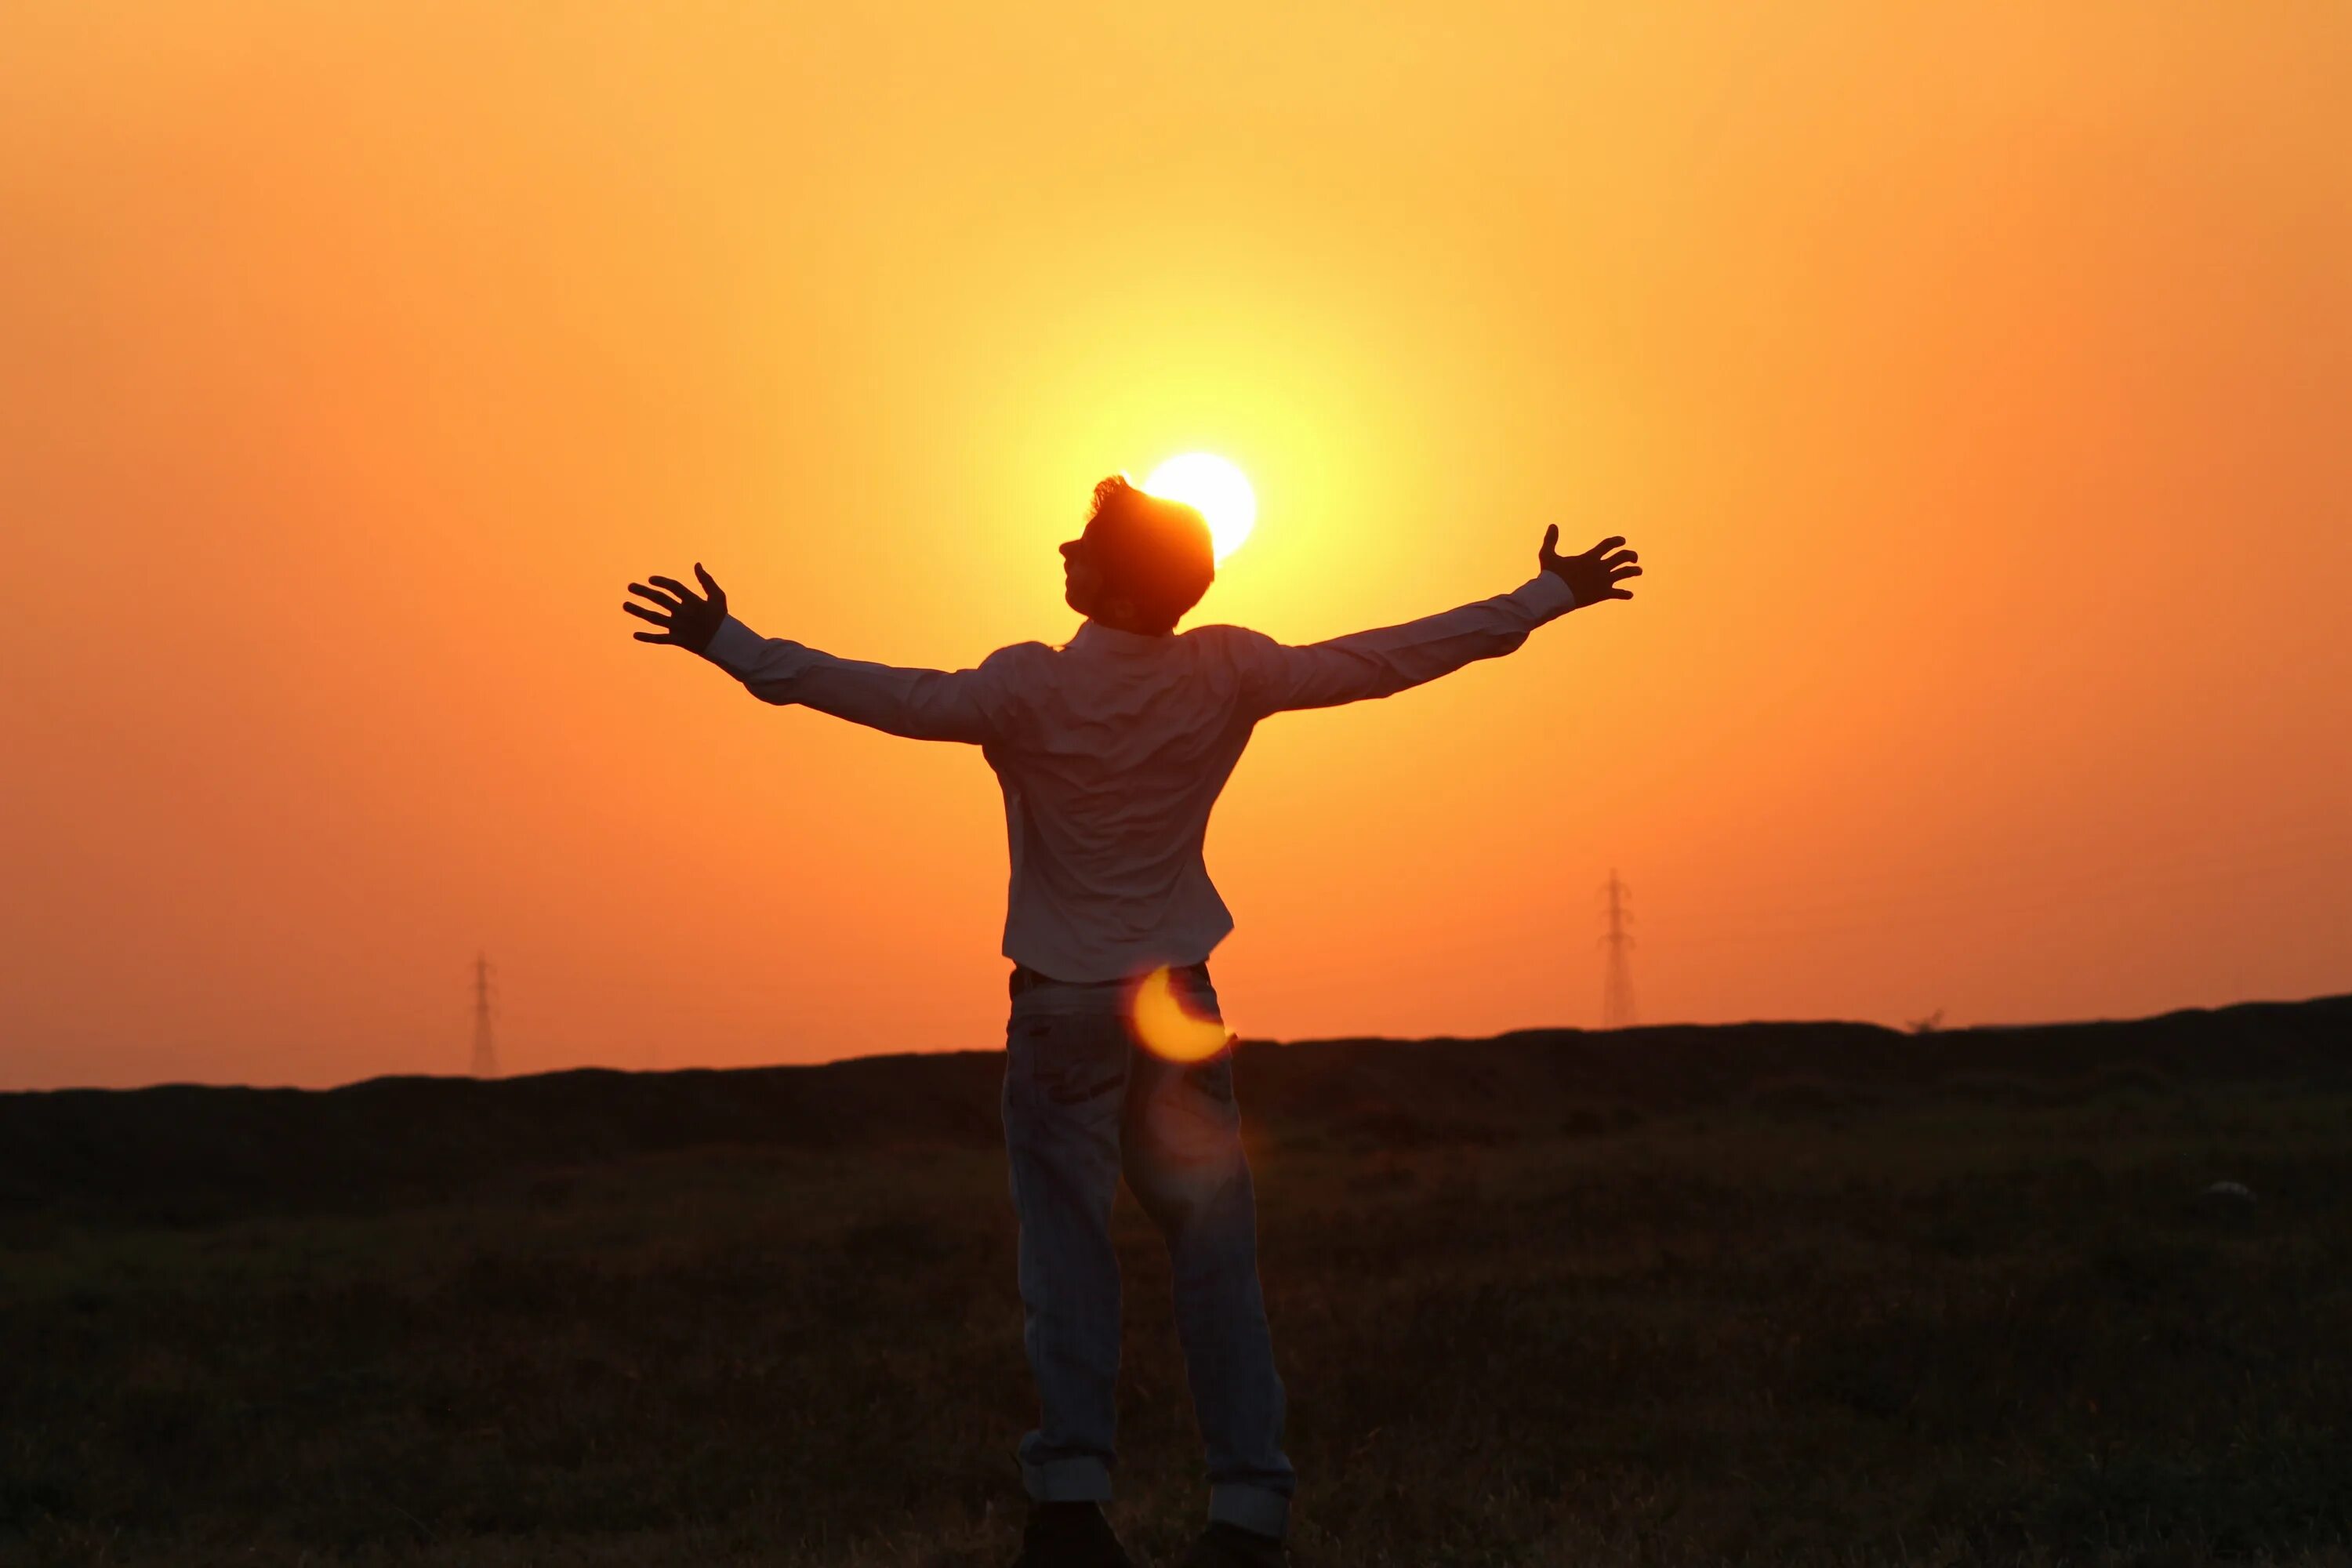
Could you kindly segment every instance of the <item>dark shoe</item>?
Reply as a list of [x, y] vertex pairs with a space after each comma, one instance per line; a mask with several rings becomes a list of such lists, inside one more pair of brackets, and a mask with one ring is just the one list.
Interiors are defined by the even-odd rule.
[[1286, 1560], [1282, 1542], [1223, 1520], [1213, 1521], [1193, 1542], [1182, 1562], [1181, 1568], [1285, 1568]]
[[1013, 1568], [1135, 1568], [1135, 1564], [1118, 1541], [1097, 1504], [1091, 1502], [1032, 1502], [1024, 1530], [1024, 1547]]

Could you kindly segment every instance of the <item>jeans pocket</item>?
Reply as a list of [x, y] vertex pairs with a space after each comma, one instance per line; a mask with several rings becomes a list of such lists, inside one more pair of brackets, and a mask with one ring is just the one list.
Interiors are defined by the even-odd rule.
[[1116, 1017], [1097, 1018], [1086, 1015], [1018, 1020], [1010, 1027], [1015, 1070], [1024, 1070], [1044, 1098], [1055, 1104], [1073, 1105], [1094, 1100], [1122, 1088], [1126, 1078], [1126, 1039]]

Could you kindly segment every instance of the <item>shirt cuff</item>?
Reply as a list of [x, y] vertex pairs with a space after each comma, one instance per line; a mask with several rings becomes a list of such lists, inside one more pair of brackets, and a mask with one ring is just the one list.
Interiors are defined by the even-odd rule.
[[1563, 615], [1577, 605], [1573, 591], [1560, 574], [1540, 570], [1537, 575], [1513, 591], [1507, 597], [1536, 614], [1539, 624]]
[[702, 655], [740, 679], [759, 656], [765, 640], [731, 615], [726, 617]]

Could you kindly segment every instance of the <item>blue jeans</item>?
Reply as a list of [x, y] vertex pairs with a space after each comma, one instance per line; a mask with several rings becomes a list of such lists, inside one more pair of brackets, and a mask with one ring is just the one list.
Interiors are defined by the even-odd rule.
[[[1295, 1472], [1280, 1447], [1286, 1410], [1256, 1268], [1254, 1189], [1240, 1139], [1230, 1045], [1202, 1062], [1172, 1064], [1137, 1044], [1121, 1010], [1127, 986], [1109, 984], [1034, 985], [1012, 998], [1002, 1106], [1019, 1229], [1018, 1270], [1026, 1350], [1041, 1397], [1042, 1420], [1017, 1448], [1025, 1489], [1034, 1500], [1108, 1500], [1115, 1446], [1114, 1393], [1120, 1352], [1120, 1278], [1109, 1227], [1119, 1175], [1164, 1237], [1172, 1262], [1175, 1317], [1212, 1482], [1210, 1515], [1270, 1535], [1285, 1534]], [[1195, 1016], [1221, 1016], [1204, 970], [1174, 972], [1177, 995]]]

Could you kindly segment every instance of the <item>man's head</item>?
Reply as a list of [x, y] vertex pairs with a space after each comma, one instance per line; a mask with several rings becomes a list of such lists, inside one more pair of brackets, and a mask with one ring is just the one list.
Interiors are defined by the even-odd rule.
[[1095, 489], [1092, 508], [1083, 534], [1060, 547], [1066, 562], [1066, 599], [1072, 608], [1107, 625], [1139, 633], [1165, 634], [1201, 599], [1215, 576], [1212, 533], [1202, 515], [1192, 506], [1146, 494], [1120, 476], [1104, 479]]

